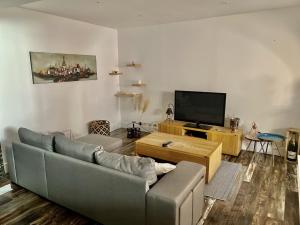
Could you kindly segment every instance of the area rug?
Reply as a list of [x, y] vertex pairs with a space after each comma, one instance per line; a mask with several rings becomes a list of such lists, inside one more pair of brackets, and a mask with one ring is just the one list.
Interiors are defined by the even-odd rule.
[[218, 170], [212, 179], [209, 183], [205, 185], [204, 196], [209, 197], [216, 199], [225, 201], [229, 200], [236, 191], [238, 191], [244, 177], [243, 178], [244, 172], [245, 170], [241, 164], [231, 162], [223, 161], [222, 161], [220, 166]]

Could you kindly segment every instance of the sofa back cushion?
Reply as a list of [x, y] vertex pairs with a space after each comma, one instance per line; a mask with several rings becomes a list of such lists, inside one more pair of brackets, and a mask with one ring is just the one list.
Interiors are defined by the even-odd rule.
[[20, 140], [22, 143], [36, 147], [41, 148], [45, 150], [52, 151], [54, 150], [54, 136], [52, 135], [47, 135], [40, 133], [35, 132], [31, 130], [24, 128], [19, 128], [18, 132]]
[[129, 156], [123, 155], [116, 153], [112, 153], [101, 150], [102, 151], [98, 151], [95, 153], [95, 157], [96, 163], [97, 163], [102, 166], [113, 169], [130, 174], [138, 176], [144, 178], [147, 182], [148, 186], [153, 184], [157, 181], [157, 177], [155, 169], [155, 162], [153, 159], [149, 158], [142, 157], [136, 156]]
[[79, 142], [73, 141], [69, 139], [62, 135], [56, 135], [55, 138], [55, 152], [68, 156], [78, 159], [88, 162], [94, 163], [95, 162], [94, 153], [97, 151], [102, 149], [102, 146], [98, 146], [96, 145]]

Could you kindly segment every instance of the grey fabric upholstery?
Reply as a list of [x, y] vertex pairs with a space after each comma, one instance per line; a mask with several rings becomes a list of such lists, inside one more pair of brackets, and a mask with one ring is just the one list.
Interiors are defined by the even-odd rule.
[[193, 205], [193, 195], [191, 191], [186, 198], [182, 203], [179, 208], [179, 213], [180, 217], [179, 220], [180, 220], [179, 224], [182, 225], [192, 225], [193, 217], [193, 210], [191, 210]]
[[15, 161], [15, 165], [16, 173], [18, 184], [44, 197], [48, 198], [47, 184], [45, 166], [44, 157], [44, 153], [48, 151], [28, 145], [20, 143], [13, 143], [13, 152]]
[[147, 182], [148, 186], [153, 184], [157, 181], [157, 177], [155, 167], [155, 162], [153, 159], [144, 157], [123, 155], [116, 153], [112, 153], [104, 151], [97, 151], [95, 154], [95, 159], [98, 164], [105, 167], [113, 169], [130, 174], [144, 178]]
[[106, 225], [141, 225], [145, 224], [145, 189], [146, 183], [144, 179], [123, 173], [94, 164], [85, 162], [50, 152], [46, 154], [46, 168], [49, 191], [49, 199], [71, 209], [102, 223]]
[[97, 145], [102, 145], [105, 151], [110, 152], [111, 152], [117, 148], [122, 146], [122, 139], [107, 136], [95, 134], [90, 134], [76, 139], [76, 141]]
[[145, 179], [132, 175], [124, 173], [98, 165], [53, 152], [48, 151], [28, 145], [20, 143], [14, 143], [12, 148], [6, 150], [11, 178], [14, 182], [50, 200], [84, 215], [106, 225], [195, 225], [199, 220], [202, 214], [204, 197], [203, 199], [203, 194], [205, 171], [204, 167], [198, 164], [187, 162], [181, 162], [177, 164], [177, 168], [167, 174], [160, 180], [147, 192]]
[[203, 212], [204, 204], [203, 198], [204, 200], [204, 193], [205, 179], [203, 179], [194, 187], [193, 192], [193, 225], [197, 225], [198, 223], [198, 222], [202, 216]]
[[54, 145], [54, 136], [52, 135], [46, 135], [32, 131], [26, 128], [19, 128], [18, 132], [19, 136], [20, 139], [22, 143], [26, 144], [40, 148], [50, 151], [53, 151]]
[[[197, 187], [198, 183], [203, 193], [205, 174], [205, 167], [199, 164], [188, 162], [183, 161], [177, 164], [177, 168], [164, 176], [147, 194], [147, 225], [154, 225], [158, 224], [163, 225], [181, 225], [185, 224], [185, 218], [192, 217], [193, 208], [191, 206], [190, 211], [191, 211], [190, 215], [185, 214], [187, 211], [182, 204], [191, 204], [183, 201], [191, 194], [193, 194], [193, 191]], [[202, 206], [204, 199], [197, 196], [193, 197], [193, 199], [199, 199]], [[200, 190], [198, 189], [194, 193], [198, 194]], [[156, 215], [160, 215], [159, 217]]]
[[4, 149], [7, 162], [8, 166], [8, 170], [9, 176], [11, 181], [15, 183], [18, 183], [16, 174], [14, 156], [13, 150], [12, 146], [5, 146], [5, 148]]
[[88, 162], [95, 162], [94, 154], [96, 150], [97, 151], [102, 149], [102, 146], [98, 146], [96, 145], [79, 142], [73, 141], [61, 135], [56, 135], [55, 138], [55, 152], [72, 157], [78, 159]]

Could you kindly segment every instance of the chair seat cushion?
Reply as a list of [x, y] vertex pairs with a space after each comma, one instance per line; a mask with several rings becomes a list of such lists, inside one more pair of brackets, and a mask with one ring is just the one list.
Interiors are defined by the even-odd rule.
[[103, 149], [108, 152], [110, 152], [116, 149], [117, 148], [122, 146], [122, 139], [118, 138], [111, 137], [102, 135], [94, 134], [91, 134], [84, 136], [77, 139], [75, 140], [78, 141], [90, 144], [99, 145], [103, 146]]

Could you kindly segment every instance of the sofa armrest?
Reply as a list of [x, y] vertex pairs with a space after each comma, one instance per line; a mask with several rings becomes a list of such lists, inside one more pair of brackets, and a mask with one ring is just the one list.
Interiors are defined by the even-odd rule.
[[14, 154], [12, 146], [5, 146], [4, 151], [4, 152], [6, 159], [8, 167], [8, 171], [9, 175], [11, 181], [15, 183], [18, 183], [16, 174], [15, 163]]
[[205, 182], [205, 173], [206, 171], [205, 166], [195, 163], [183, 161], [178, 163], [176, 169], [166, 175], [148, 191], [146, 199], [147, 205], [146, 211], [147, 221], [147, 225], [173, 225], [192, 224], [196, 224], [202, 216], [202, 212], [204, 201], [203, 191]]

